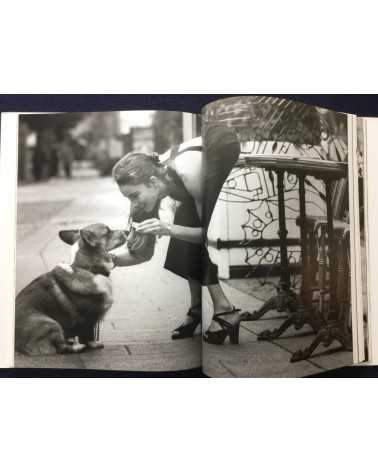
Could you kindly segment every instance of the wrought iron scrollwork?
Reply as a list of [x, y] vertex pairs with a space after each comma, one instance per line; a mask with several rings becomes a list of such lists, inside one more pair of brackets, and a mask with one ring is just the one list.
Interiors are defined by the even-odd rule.
[[[248, 268], [245, 274], [248, 277], [258, 276], [261, 284], [267, 283], [274, 271], [274, 267], [280, 264], [280, 252], [278, 242], [278, 217], [277, 176], [271, 171], [252, 167], [246, 163], [247, 156], [260, 156], [304, 158], [323, 160], [345, 161], [347, 157], [347, 127], [345, 115], [334, 113], [301, 103], [277, 97], [254, 96], [250, 97], [235, 97], [210, 104], [205, 109], [203, 115], [204, 124], [215, 121], [233, 127], [239, 136], [242, 148], [242, 152], [238, 164], [227, 180], [220, 195], [220, 200], [227, 201], [230, 208], [242, 214], [240, 238], [235, 243], [235, 247], [245, 249], [244, 263]], [[300, 256], [299, 232], [295, 222], [299, 215], [298, 188], [298, 176], [284, 172], [285, 209], [288, 228], [288, 258], [291, 266], [295, 267], [301, 263]], [[306, 206], [310, 214], [325, 215], [325, 190], [322, 182], [313, 178], [306, 178]], [[292, 272], [292, 285], [296, 284], [295, 270]]]

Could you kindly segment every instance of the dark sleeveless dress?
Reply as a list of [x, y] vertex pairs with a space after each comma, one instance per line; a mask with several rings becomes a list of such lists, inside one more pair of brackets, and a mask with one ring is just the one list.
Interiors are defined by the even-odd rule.
[[[203, 148], [199, 146], [189, 147], [179, 152], [179, 146], [172, 148], [170, 157], [167, 162], [169, 176], [174, 184], [168, 196], [180, 203], [174, 218], [174, 224], [189, 227], [203, 227], [206, 234], [217, 199], [224, 183], [232, 169], [236, 163], [240, 153], [240, 146], [235, 133], [229, 128], [217, 124], [205, 127], [203, 134]], [[171, 237], [164, 267], [168, 270], [186, 279], [191, 278], [198, 280], [204, 286], [218, 284], [217, 266], [211, 262], [205, 244], [194, 244]], [[194, 150], [204, 152], [203, 183], [203, 193], [202, 220], [199, 218], [193, 197], [189, 193], [175, 170], [175, 158], [182, 153]]]

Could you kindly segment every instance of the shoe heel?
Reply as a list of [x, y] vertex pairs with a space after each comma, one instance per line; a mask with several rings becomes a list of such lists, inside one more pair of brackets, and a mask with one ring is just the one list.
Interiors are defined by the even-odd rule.
[[229, 333], [228, 334], [227, 330], [224, 330], [215, 332], [206, 331], [203, 337], [204, 341], [211, 344], [222, 345], [225, 341]]
[[230, 341], [230, 343], [235, 345], [239, 344], [239, 328], [240, 328], [239, 324], [233, 327], [232, 328], [229, 333]]

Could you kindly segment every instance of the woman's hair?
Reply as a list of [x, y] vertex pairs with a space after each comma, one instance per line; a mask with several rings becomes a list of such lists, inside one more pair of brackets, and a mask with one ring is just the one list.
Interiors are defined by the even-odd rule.
[[160, 163], [158, 154], [155, 153], [149, 154], [138, 152], [131, 152], [118, 161], [113, 168], [112, 173], [114, 179], [118, 185], [129, 184], [136, 185], [147, 182], [153, 175], [161, 179], [165, 174], [165, 168], [164, 164]]

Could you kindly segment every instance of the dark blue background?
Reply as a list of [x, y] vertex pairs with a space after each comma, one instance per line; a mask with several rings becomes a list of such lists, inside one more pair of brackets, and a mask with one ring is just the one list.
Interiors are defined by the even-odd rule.
[[[202, 107], [211, 101], [235, 95], [211, 95], [207, 94], [199, 95], [190, 94], [186, 95], [171, 94], [151, 95], [144, 94], [134, 95], [119, 95], [115, 94], [99, 95], [77, 95], [73, 94], [55, 95], [15, 95], [0, 95], [0, 111], [45, 111], [75, 111], [79, 112], [88, 111], [123, 110], [131, 109], [170, 110], [185, 111], [195, 113], [200, 113]], [[316, 95], [296, 94], [292, 95], [274, 95], [281, 97], [302, 101], [306, 103], [348, 113], [352, 113], [363, 116], [378, 116], [378, 95], [347, 95], [343, 94], [337, 95]]]
[[[12, 111], [17, 112], [78, 112], [91, 111], [134, 110], [140, 109], [151, 110], [173, 110], [200, 113], [203, 106], [212, 101], [241, 94], [226, 95], [192, 94], [185, 95], [173, 94], [162, 94], [150, 95], [144, 94], [130, 95], [108, 94], [104, 95], [90, 94], [86, 95], [64, 94], [32, 95], [21, 94], [17, 95], [0, 95], [0, 112]], [[274, 96], [296, 100], [341, 112], [350, 113], [362, 116], [378, 116], [378, 95], [374, 94], [354, 95], [341, 94], [333, 95], [310, 94], [312, 95], [300, 94], [288, 95], [274, 94]], [[0, 369], [0, 377], [204, 377], [200, 369], [195, 369], [188, 371], [151, 373], [137, 372], [102, 371], [61, 369]], [[378, 377], [378, 367], [346, 367], [321, 374], [316, 377]]]

